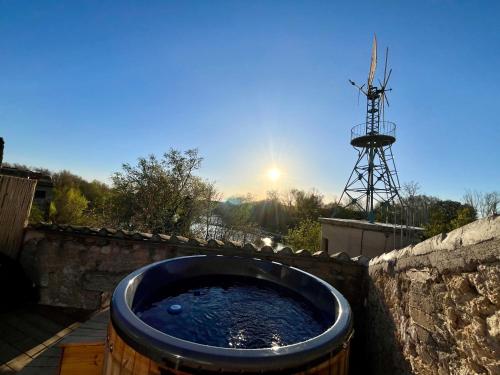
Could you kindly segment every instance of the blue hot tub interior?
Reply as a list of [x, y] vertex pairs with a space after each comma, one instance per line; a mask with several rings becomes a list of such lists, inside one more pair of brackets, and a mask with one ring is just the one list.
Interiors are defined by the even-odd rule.
[[159, 363], [173, 363], [189, 368], [207, 371], [261, 371], [262, 367], [270, 371], [296, 368], [331, 356], [348, 342], [352, 332], [352, 314], [348, 303], [340, 293], [324, 281], [306, 272], [280, 263], [247, 257], [208, 255], [199, 255], [171, 259], [146, 266], [132, 273], [122, 280], [114, 291], [111, 306], [111, 319], [113, 326], [122, 339], [135, 350]]
[[134, 308], [134, 312], [145, 322], [152, 327], [172, 336], [196, 343], [220, 347], [254, 349], [289, 345], [308, 340], [324, 332], [333, 322], [333, 317], [323, 313], [308, 300], [292, 290], [266, 280], [240, 276], [219, 275], [192, 278], [166, 286], [142, 301], [141, 305]]

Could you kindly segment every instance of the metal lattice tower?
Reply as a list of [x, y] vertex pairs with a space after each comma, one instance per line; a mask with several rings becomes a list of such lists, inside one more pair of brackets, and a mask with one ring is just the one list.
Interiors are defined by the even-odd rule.
[[358, 158], [342, 194], [339, 203], [345, 196], [349, 199], [347, 206], [354, 206], [360, 210], [365, 212], [367, 220], [374, 223], [375, 217], [375, 210], [378, 208], [388, 214], [395, 203], [403, 203], [398, 191], [400, 186], [391, 146], [396, 140], [395, 132], [397, 128], [395, 124], [384, 119], [384, 104], [389, 105], [386, 93], [392, 89], [386, 89], [392, 70], [387, 73], [387, 64], [388, 48], [386, 52], [384, 74], [384, 81], [380, 82], [378, 87], [372, 84], [375, 73], [377, 57], [377, 51], [376, 38], [374, 38], [370, 70], [367, 83], [359, 87], [353, 81], [349, 82], [358, 88], [359, 92], [364, 94], [367, 99], [366, 118], [364, 123], [354, 126], [351, 130], [351, 144], [358, 152]]

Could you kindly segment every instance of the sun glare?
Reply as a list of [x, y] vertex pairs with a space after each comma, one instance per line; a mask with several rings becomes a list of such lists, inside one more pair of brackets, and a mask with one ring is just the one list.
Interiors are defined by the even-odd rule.
[[274, 182], [278, 180], [280, 178], [281, 174], [280, 170], [274, 167], [270, 169], [269, 169], [267, 173], [268, 178], [272, 181]]

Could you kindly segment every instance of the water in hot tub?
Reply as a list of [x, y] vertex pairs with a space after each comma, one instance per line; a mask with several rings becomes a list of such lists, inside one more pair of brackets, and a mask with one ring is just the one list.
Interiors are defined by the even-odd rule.
[[289, 345], [307, 340], [320, 334], [332, 323], [310, 302], [299, 294], [270, 282], [256, 279], [233, 277], [213, 277], [209, 279], [193, 279], [187, 284], [177, 285], [161, 292], [156, 298], [135, 308], [135, 312], [145, 323], [158, 330], [175, 337], [196, 343], [220, 347], [254, 349]]

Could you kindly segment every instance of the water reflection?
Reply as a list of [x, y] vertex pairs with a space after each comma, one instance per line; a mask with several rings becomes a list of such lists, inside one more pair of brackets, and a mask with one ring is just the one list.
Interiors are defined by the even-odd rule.
[[271, 247], [277, 252], [286, 246], [280, 241], [281, 238], [271, 236], [267, 233], [257, 228], [253, 228], [252, 231], [244, 231], [233, 228], [229, 228], [224, 225], [220, 217], [214, 216], [208, 221], [212, 224], [206, 225], [206, 220], [203, 220], [199, 223], [194, 223], [191, 227], [191, 231], [198, 237], [208, 239], [215, 239], [225, 241], [227, 240], [243, 244], [248, 243], [255, 243], [258, 247], [267, 246]]
[[269, 246], [273, 248], [276, 251], [278, 251], [285, 247], [285, 246], [283, 243], [275, 241], [270, 237], [262, 237], [261, 240], [265, 246]]

